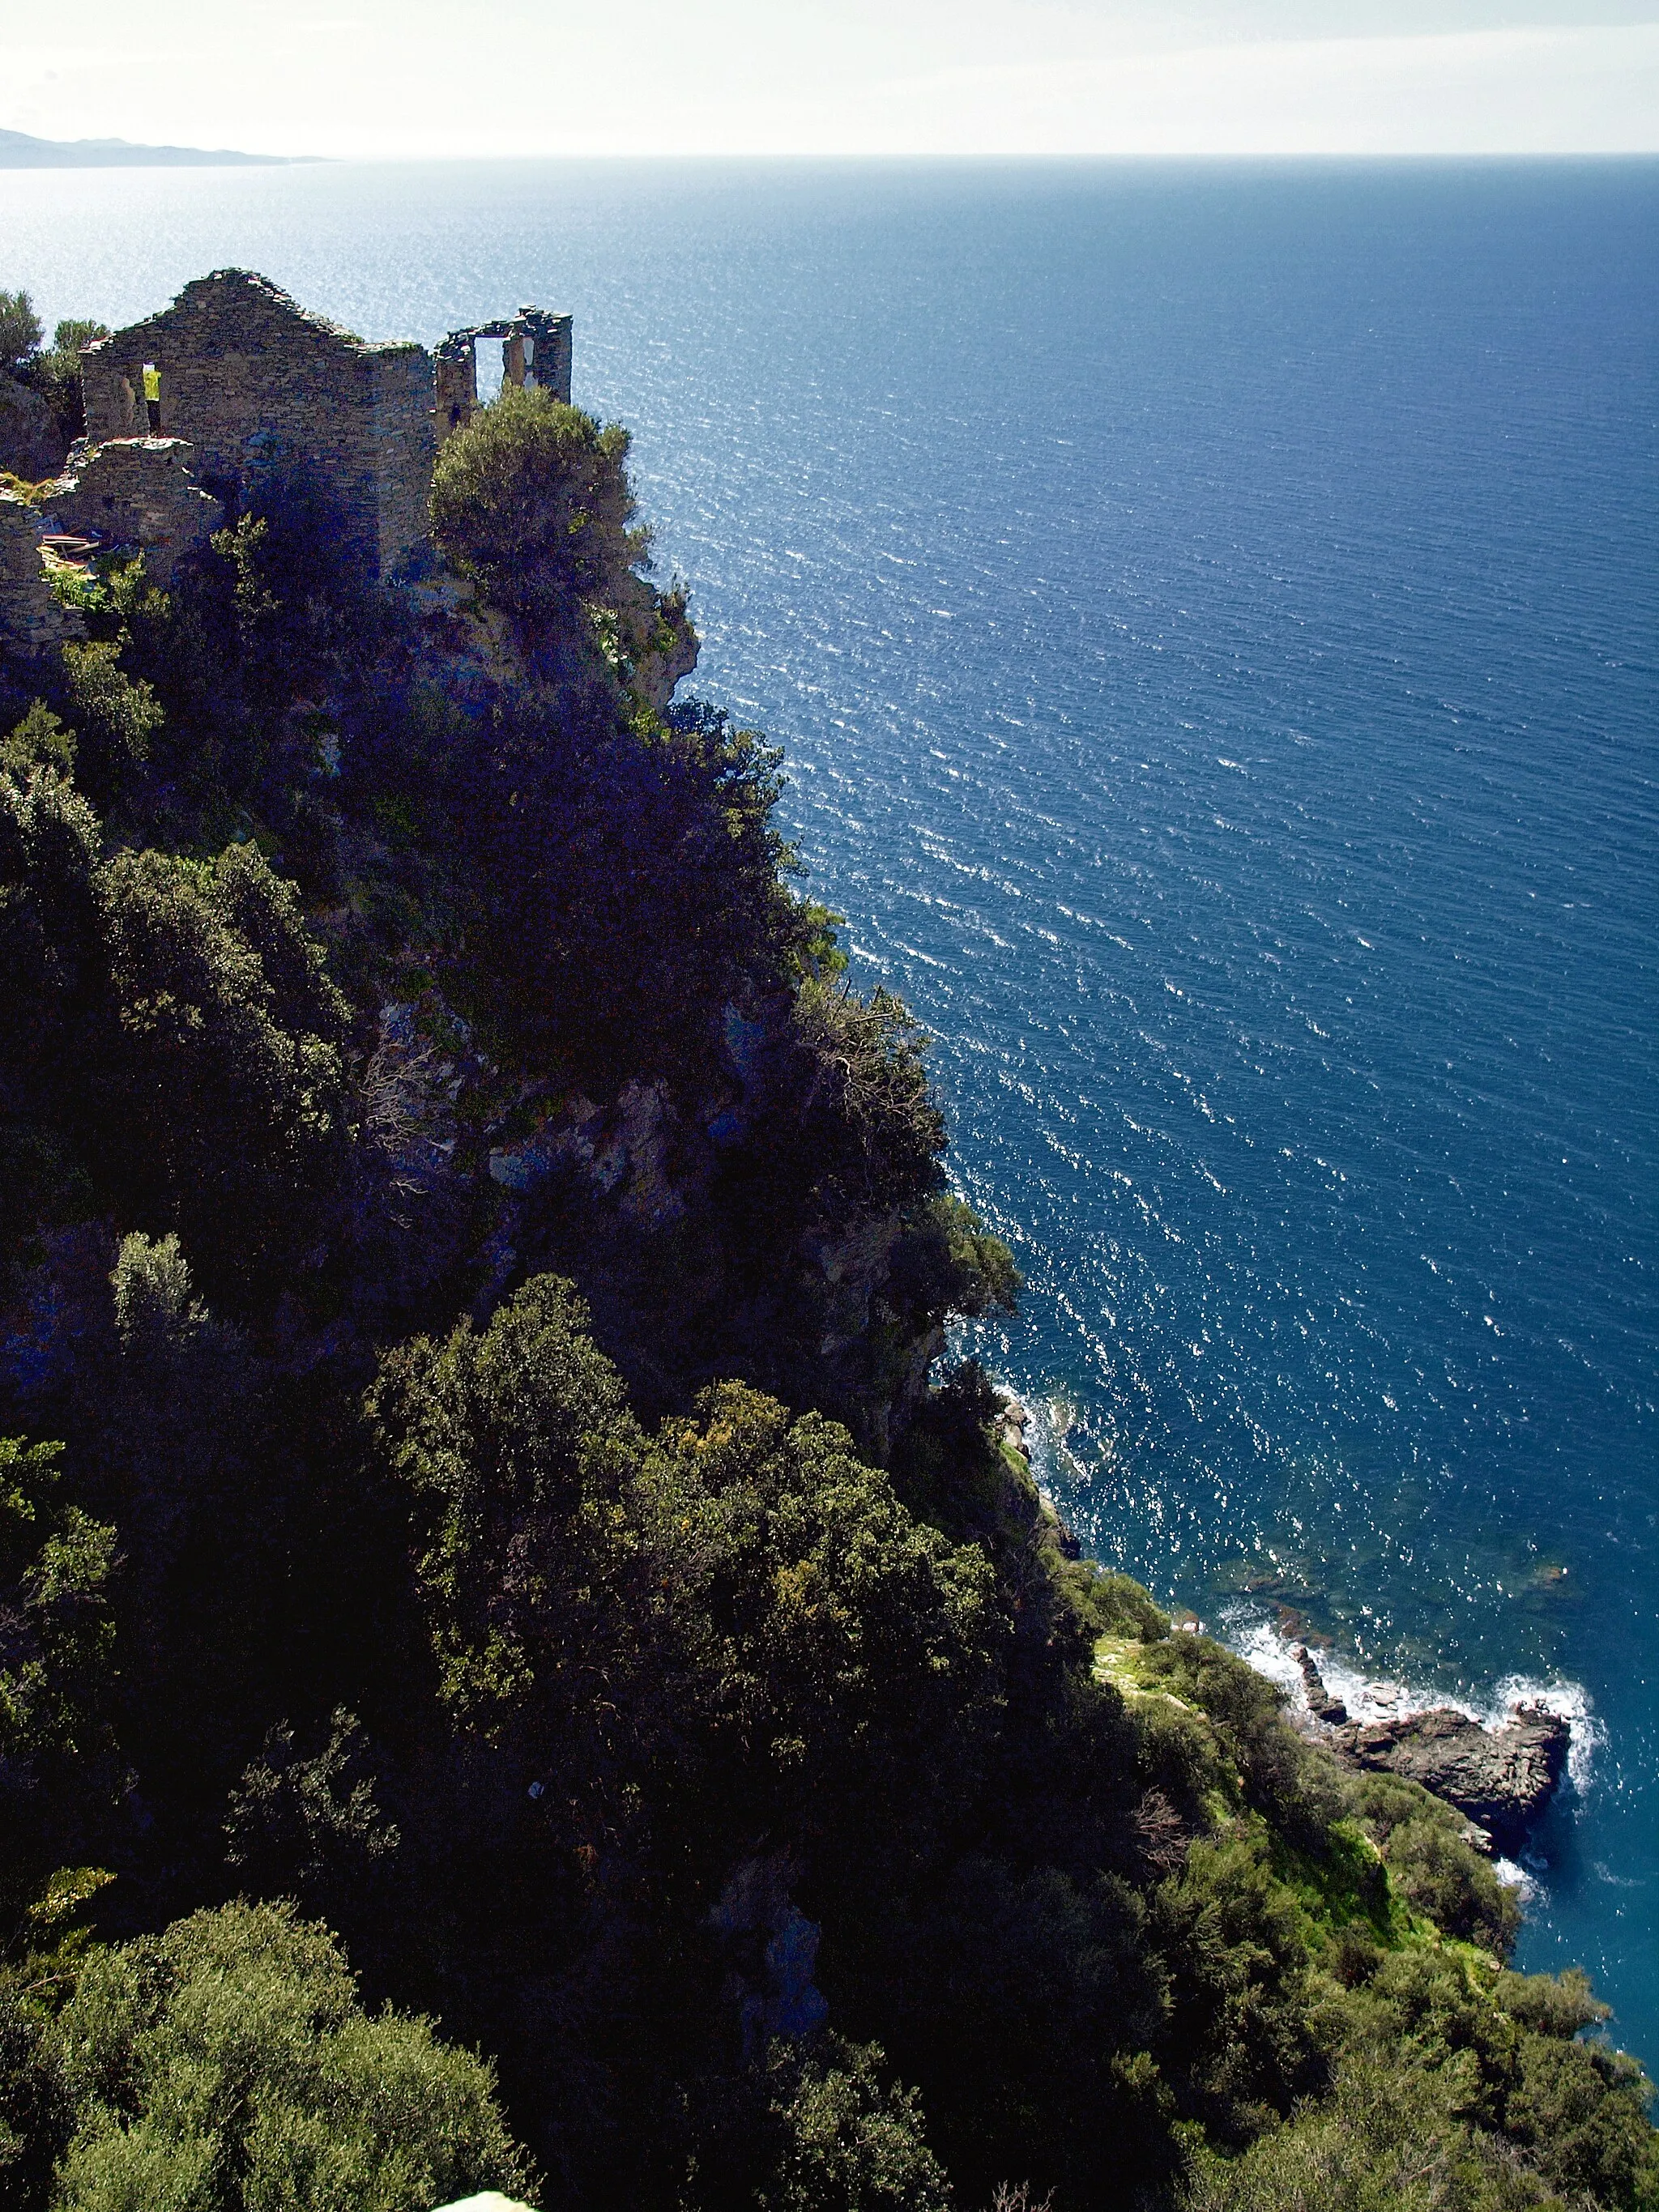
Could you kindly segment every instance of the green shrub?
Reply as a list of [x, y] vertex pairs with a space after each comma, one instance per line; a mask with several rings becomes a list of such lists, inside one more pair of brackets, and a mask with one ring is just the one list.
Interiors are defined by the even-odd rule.
[[667, 1081], [677, 1098], [700, 1097], [722, 1079], [726, 1007], [766, 1001], [782, 989], [803, 927], [801, 915], [778, 876], [786, 850], [770, 819], [780, 788], [775, 753], [717, 717], [644, 735], [625, 724], [613, 696], [588, 693], [558, 710], [532, 693], [513, 693], [488, 720], [468, 727], [444, 767], [438, 791], [419, 793], [417, 842], [440, 845], [446, 921], [440, 968], [446, 994], [499, 1055], [547, 1080], [607, 1102], [629, 1082]]
[[1328, 2061], [1312, 2026], [1308, 1999], [1309, 1955], [1292, 1902], [1273, 1876], [1269, 1848], [1260, 1833], [1224, 1835], [1193, 1843], [1182, 1869], [1157, 1893], [1155, 1928], [1171, 1986], [1170, 2054], [1167, 2065], [1185, 2112], [1200, 2118], [1220, 2142], [1240, 2143], [1289, 2112], [1295, 2100], [1323, 2085]]
[[1507, 1972], [1498, 1976], [1494, 1990], [1495, 2002], [1523, 2027], [1533, 2033], [1572, 2039], [1586, 2028], [1599, 2026], [1611, 2016], [1611, 2008], [1595, 1997], [1588, 1978], [1581, 1969], [1571, 1968], [1558, 1976], [1547, 1974], [1526, 1975]]
[[47, 767], [66, 777], [73, 769], [76, 749], [75, 732], [64, 727], [60, 718], [37, 698], [9, 736], [0, 742], [0, 771], [21, 781], [33, 767]]
[[[915, 1208], [889, 1263], [887, 1296], [896, 1305], [916, 1315], [954, 1315], [975, 1319], [994, 1311], [1014, 1313], [1024, 1285], [1007, 1246], [986, 1229], [971, 1210], [954, 1192], [940, 1192]], [[918, 1145], [905, 1113], [896, 1117], [900, 1157], [908, 1154], [915, 1174], [927, 1173], [926, 1139]], [[874, 1126], [871, 1139], [878, 1152], [895, 1150], [893, 1128]]]
[[1127, 1634], [1149, 1644], [1164, 1641], [1170, 1633], [1170, 1620], [1141, 1585], [1127, 1576], [1101, 1568], [1090, 1560], [1069, 1563], [1066, 1579], [1095, 1633]]
[[[939, 1181], [937, 1159], [945, 1143], [942, 1115], [928, 1085], [921, 1055], [927, 1039], [901, 1003], [879, 987], [868, 1000], [814, 976], [802, 983], [793, 1012], [795, 1035], [810, 1072], [799, 1111], [803, 1127], [834, 1147], [821, 1159], [816, 1182], [825, 1196], [872, 1207], [902, 1203]], [[949, 1255], [952, 1237], [963, 1237], [963, 1225], [948, 1216], [940, 1218], [939, 1231]]]
[[1471, 1941], [1502, 1957], [1507, 1956], [1521, 1925], [1521, 1913], [1512, 1891], [1499, 1884], [1491, 1867], [1439, 1820], [1424, 1818], [1403, 1822], [1392, 1832], [1384, 1855], [1390, 1875], [1405, 1898], [1449, 1935]]
[[48, 1868], [55, 1827], [70, 1820], [108, 1752], [107, 1707], [115, 1639], [108, 1589], [117, 1565], [116, 1530], [62, 1495], [61, 1444], [0, 1437], [0, 1912]]
[[884, 2055], [878, 2046], [854, 2046], [833, 2037], [809, 2057], [786, 2045], [774, 2045], [769, 2064], [771, 2129], [781, 2140], [774, 2168], [755, 2195], [758, 2212], [946, 2212], [954, 2200], [944, 2171], [926, 2144], [919, 2100], [915, 2092], [883, 2085]]
[[149, 682], [131, 677], [119, 665], [120, 646], [109, 641], [66, 644], [62, 652], [68, 696], [80, 737], [77, 758], [82, 780], [100, 802], [106, 805], [117, 795], [131, 768], [147, 760], [153, 738], [165, 718]]
[[1144, 1669], [1148, 1681], [1158, 1680], [1208, 1716], [1237, 1765], [1247, 1803], [1264, 1814], [1294, 1847], [1315, 1856], [1322, 1854], [1328, 1829], [1345, 1808], [1338, 1770], [1331, 1759], [1304, 1744], [1284, 1717], [1282, 1691], [1208, 1636], [1182, 1635], [1158, 1643], [1147, 1652]]
[[66, 779], [37, 768], [20, 783], [0, 775], [0, 992], [12, 1017], [0, 1031], [0, 1092], [13, 1114], [70, 1143], [94, 1191], [122, 1226], [173, 1223], [215, 1302], [275, 1297], [279, 1272], [313, 1244], [338, 1185], [349, 1144], [342, 1049], [347, 1011], [302, 923], [294, 896], [253, 847], [232, 848], [210, 864], [125, 850], [101, 862], [97, 819]]
[[1182, 2212], [1525, 2212], [1525, 2207], [1566, 2212], [1559, 2197], [1504, 2143], [1480, 2135], [1448, 2112], [1432, 2081], [1409, 2069], [1363, 2062], [1343, 2068], [1334, 2094], [1303, 2106], [1289, 2124], [1268, 2133], [1234, 2160], [1203, 2155], [1182, 2198]]
[[290, 1907], [233, 1905], [176, 1923], [162, 1934], [92, 1956], [55, 2028], [58, 2069], [77, 2123], [54, 2194], [58, 2212], [133, 2212], [163, 2206], [190, 2212], [266, 2212], [302, 2205], [310, 2212], [430, 2212], [431, 2206], [491, 2186], [522, 2195], [532, 2181], [498, 2113], [490, 2069], [471, 2053], [443, 2045], [426, 2020], [362, 2011], [346, 1963], [325, 1929], [299, 1921]]
[[[688, 1687], [705, 1723], [712, 1793], [728, 1819], [812, 1828], [872, 1859], [892, 1842], [933, 1835], [972, 1793], [997, 1716], [1004, 1635], [987, 1563], [976, 1546], [956, 1547], [904, 1510], [886, 1477], [859, 1460], [848, 1431], [815, 1414], [793, 1420], [785, 1407], [746, 1387], [729, 1383], [703, 1395], [693, 1418], [665, 1422], [647, 1463], [647, 1493], [655, 1543], [676, 1591], [677, 1632], [689, 1667]], [[825, 1852], [838, 1877], [846, 1868]]]
[[447, 1698], [459, 1717], [497, 1727], [506, 1710], [528, 1704], [533, 1714], [556, 1697], [557, 1725], [584, 1729], [583, 1690], [611, 1664], [624, 1666], [632, 1644], [626, 1595], [617, 1587], [637, 1541], [617, 1504], [643, 1444], [628, 1413], [621, 1379], [586, 1335], [586, 1311], [566, 1282], [544, 1276], [522, 1288], [479, 1334], [464, 1322], [442, 1343], [420, 1338], [391, 1353], [368, 1399], [368, 1415], [387, 1467], [415, 1494], [418, 1569]]
[[1503, 2123], [1506, 2135], [1528, 2148], [1543, 2174], [1570, 2202], [1583, 2197], [1632, 2212], [1646, 2212], [1659, 2202], [1659, 2147], [1644, 2111], [1652, 2089], [1634, 2062], [1601, 2045], [1580, 2044], [1555, 2036], [1528, 2035], [1522, 2043], [1522, 2081], [1506, 2100]]
[[1463, 1839], [1468, 1823], [1455, 1810], [1414, 1783], [1386, 1775], [1364, 1774], [1346, 1778], [1343, 1794], [1352, 1814], [1377, 1844], [1400, 1893], [1447, 1934], [1476, 1942], [1501, 1957], [1507, 1957], [1520, 1927], [1520, 1912], [1512, 1891], [1500, 1884], [1490, 1863]]

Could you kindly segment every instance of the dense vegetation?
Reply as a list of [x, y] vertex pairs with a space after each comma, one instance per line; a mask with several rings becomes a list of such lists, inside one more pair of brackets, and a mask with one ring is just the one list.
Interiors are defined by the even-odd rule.
[[689, 635], [683, 599], [649, 588], [620, 431], [511, 390], [444, 449], [433, 507], [447, 580], [372, 595], [340, 562], [320, 489], [275, 473], [168, 594], [118, 557], [72, 590], [88, 632], [54, 665], [0, 673], [0, 2199], [15, 2207], [425, 2208], [492, 2185], [548, 2206], [871, 2212], [880, 2207], [1487, 2209], [1659, 2206], [1659, 2165], [1638, 2071], [1599, 2040], [1587, 1985], [1507, 1972], [1515, 1908], [1450, 1812], [1411, 1784], [1348, 1779], [1290, 1730], [1270, 1686], [1070, 1551], [977, 1368], [936, 1374], [946, 1322], [1014, 1298], [1012, 1264], [943, 1181], [944, 1130], [904, 1008], [848, 989], [831, 916], [790, 889], [775, 751], [708, 707], [664, 703]]
[[84, 428], [80, 377], [79, 348], [90, 340], [109, 335], [106, 326], [92, 321], [68, 319], [57, 324], [50, 347], [27, 293], [0, 290], [0, 475], [34, 476], [54, 468]]

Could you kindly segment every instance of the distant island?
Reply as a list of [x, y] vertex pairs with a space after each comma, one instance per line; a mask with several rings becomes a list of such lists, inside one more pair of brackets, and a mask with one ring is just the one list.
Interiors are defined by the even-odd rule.
[[13, 131], [0, 130], [0, 167], [61, 167], [133, 166], [270, 166], [318, 158], [312, 156], [292, 157], [246, 153], [239, 151], [135, 143], [118, 138], [92, 138], [67, 142], [50, 140]]

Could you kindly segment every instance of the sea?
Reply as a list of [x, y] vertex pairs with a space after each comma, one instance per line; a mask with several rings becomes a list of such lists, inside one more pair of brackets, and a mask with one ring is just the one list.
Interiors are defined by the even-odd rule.
[[1485, 1717], [1533, 1696], [1572, 1719], [1571, 1781], [1521, 1864], [1526, 1967], [1585, 1964], [1615, 2011], [1614, 2036], [1659, 2068], [1659, 1492], [1656, 1296], [1659, 1250], [1659, 162], [527, 163], [0, 173], [0, 287], [27, 287], [42, 314], [131, 321], [215, 266], [252, 265], [367, 336], [435, 337], [530, 301], [574, 313], [577, 402], [627, 423], [660, 577], [684, 577], [705, 644], [695, 688], [787, 748], [786, 820], [817, 893], [842, 913], [858, 980], [902, 992], [929, 1031], [957, 1185], [1013, 1248], [1028, 1286], [1019, 1318], [967, 1329], [958, 1342], [1026, 1402], [1038, 1473], [1085, 1546], [1289, 1680], [1292, 1640], [1307, 1636], [1359, 1711], [1453, 1700]]

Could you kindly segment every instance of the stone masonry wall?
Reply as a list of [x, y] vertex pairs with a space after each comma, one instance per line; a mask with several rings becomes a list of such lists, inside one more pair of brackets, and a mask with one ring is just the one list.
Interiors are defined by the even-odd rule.
[[46, 579], [40, 546], [41, 517], [27, 501], [0, 487], [0, 654], [30, 660], [84, 631], [77, 616], [60, 605]]
[[145, 364], [160, 371], [160, 433], [187, 439], [195, 449], [194, 470], [207, 485], [234, 495], [264, 469], [293, 465], [315, 471], [340, 502], [348, 544], [374, 575], [385, 576], [423, 539], [434, 448], [431, 358], [417, 345], [370, 345], [301, 308], [276, 285], [250, 271], [226, 269], [188, 284], [168, 309], [86, 349], [82, 356], [88, 435], [95, 441], [140, 436], [150, 428], [143, 395]]
[[477, 345], [480, 339], [500, 338], [503, 343], [503, 384], [543, 387], [565, 404], [570, 403], [573, 344], [572, 318], [525, 305], [515, 316], [450, 332], [437, 348], [434, 358], [435, 411], [438, 442], [469, 422], [477, 406]]
[[66, 477], [49, 503], [50, 524], [61, 531], [94, 535], [111, 546], [135, 545], [143, 551], [149, 579], [164, 589], [171, 583], [178, 561], [200, 546], [224, 521], [224, 507], [195, 484], [191, 472], [194, 448], [180, 438], [141, 438], [106, 441], [88, 453], [76, 476]]
[[[265, 277], [231, 268], [191, 282], [169, 307], [82, 351], [87, 437], [95, 446], [185, 440], [191, 449], [191, 468], [206, 488], [235, 502], [263, 471], [296, 467], [316, 475], [340, 505], [347, 546], [375, 578], [392, 576], [427, 539], [431, 480], [439, 439], [470, 419], [477, 403], [476, 343], [480, 336], [502, 338], [507, 380], [541, 386], [568, 403], [571, 392], [572, 319], [527, 306], [495, 323], [449, 334], [433, 357], [415, 343], [369, 344], [301, 307]], [[146, 368], [159, 373], [155, 423], [146, 398]], [[101, 526], [88, 514], [82, 526]]]
[[375, 361], [374, 440], [376, 462], [377, 519], [383, 574], [427, 539], [429, 526], [429, 501], [435, 457], [433, 363], [429, 356], [419, 348], [385, 349]]

